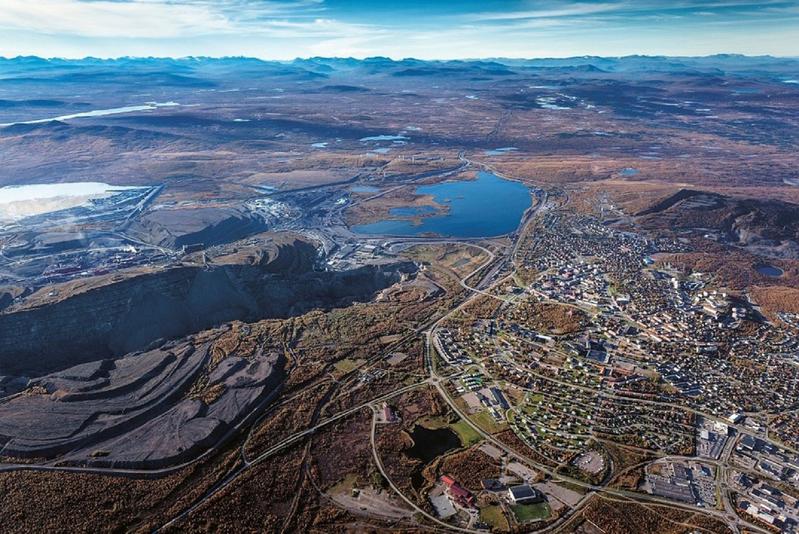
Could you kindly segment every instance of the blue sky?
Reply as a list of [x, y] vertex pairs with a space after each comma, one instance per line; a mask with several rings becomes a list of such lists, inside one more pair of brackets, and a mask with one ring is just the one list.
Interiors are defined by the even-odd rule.
[[0, 56], [37, 55], [48, 57], [186, 56], [191, 55], [221, 56], [238, 55], [275, 59], [315, 56], [382, 56], [439, 59], [493, 57], [561, 57], [581, 55], [615, 56], [633, 54], [704, 55], [723, 52], [799, 56], [799, 1], [679, 0], [668, 1], [630, 0], [535, 1], [531, 0], [294, 0], [0, 0]]

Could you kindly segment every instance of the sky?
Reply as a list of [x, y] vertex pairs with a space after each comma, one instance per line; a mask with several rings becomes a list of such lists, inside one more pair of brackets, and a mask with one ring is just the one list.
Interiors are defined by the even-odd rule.
[[737, 53], [755, 55], [799, 56], [799, 1], [683, 0], [556, 0], [547, 2], [530, 0], [31, 0], [0, 0], [0, 56], [35, 55], [44, 57], [197, 56], [246, 56], [273, 59], [319, 56], [353, 57], [386, 56], [394, 58], [447, 59], [496, 57], [517, 58], [564, 57], [587, 55], [616, 56], [636, 54], [659, 55], [707, 55], [717, 53]]

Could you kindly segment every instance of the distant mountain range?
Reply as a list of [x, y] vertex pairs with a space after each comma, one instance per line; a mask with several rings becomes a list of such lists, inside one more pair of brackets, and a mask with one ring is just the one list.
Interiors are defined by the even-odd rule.
[[[371, 57], [363, 59], [314, 57], [289, 61], [264, 60], [248, 57], [192, 57], [178, 58], [124, 57], [109, 59], [89, 57], [81, 59], [43, 58], [35, 56], [22, 56], [11, 58], [0, 58], [0, 74], [5, 78], [41, 71], [64, 73], [54, 81], [74, 79], [68, 74], [80, 68], [83, 76], [91, 75], [89, 68], [110, 68], [163, 69], [177, 77], [184, 73], [207, 69], [216, 70], [220, 74], [229, 69], [248, 70], [276, 75], [296, 75], [304, 70], [309, 77], [324, 77], [334, 72], [351, 70], [390, 73], [397, 76], [424, 76], [449, 71], [476, 72], [489, 76], [511, 76], [541, 69], [551, 70], [601, 72], [674, 72], [687, 71], [712, 74], [746, 74], [799, 75], [799, 58], [790, 58], [767, 56], [748, 56], [733, 54], [720, 54], [703, 57], [635, 56], [615, 57], [585, 56], [565, 58], [517, 59], [498, 58], [490, 59], [432, 61], [413, 59], [394, 60], [386, 57]], [[173, 82], [181, 84], [187, 81], [176, 78]]]

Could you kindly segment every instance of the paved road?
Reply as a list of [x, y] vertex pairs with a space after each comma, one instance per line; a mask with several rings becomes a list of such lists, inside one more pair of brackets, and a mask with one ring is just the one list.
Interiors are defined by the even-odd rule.
[[[726, 475], [720, 463], [724, 511], [711, 510], [674, 502], [659, 497], [608, 488], [603, 485], [593, 485], [556, 473], [551, 469], [515, 451], [474, 424], [459, 408], [442, 384], [443, 378], [438, 375], [432, 353], [432, 335], [436, 328], [446, 319], [482, 295], [508, 302], [508, 299], [493, 294], [489, 290], [507, 278], [491, 283], [491, 279], [505, 262], [515, 258], [521, 238], [536, 212], [548, 205], [545, 193], [539, 203], [525, 216], [520, 229], [515, 234], [510, 253], [498, 259], [494, 252], [469, 240], [436, 239], [422, 238], [404, 239], [390, 238], [395, 244], [404, 243], [451, 243], [478, 248], [488, 255], [487, 260], [461, 279], [460, 284], [472, 294], [442, 316], [417, 329], [418, 333], [424, 333], [426, 341], [424, 360], [428, 378], [383, 395], [332, 416], [286, 438], [253, 459], [242, 454], [242, 464], [213, 487], [189, 507], [164, 525], [159, 530], [176, 524], [235, 482], [244, 473], [283, 450], [301, 441], [319, 430], [344, 418], [367, 408], [373, 411], [370, 441], [377, 466], [393, 490], [418, 513], [442, 528], [462, 532], [480, 532], [447, 524], [427, 513], [406, 496], [391, 480], [385, 471], [376, 448], [375, 440], [377, 404], [401, 394], [426, 385], [432, 385], [443, 399], [457, 415], [487, 441], [517, 460], [551, 476], [554, 480], [568, 482], [585, 488], [588, 492], [579, 503], [557, 521], [541, 531], [555, 530], [595, 494], [602, 494], [635, 502], [656, 504], [714, 516], [734, 526], [737, 531], [740, 525], [760, 533], [766, 531], [741, 520], [735, 514], [727, 494]], [[119, 476], [163, 476], [181, 469], [217, 451], [226, 439], [191, 461], [164, 469], [150, 470], [74, 467], [47, 465], [3, 465], [0, 472], [18, 470], [89, 473]], [[625, 400], [672, 407], [673, 403], [618, 397]], [[542, 376], [540, 377], [568, 387], [576, 387], [594, 392], [594, 390]], [[493, 268], [487, 270], [474, 286], [466, 282], [493, 264]], [[252, 414], [260, 414], [268, 403], [266, 399]], [[719, 420], [711, 416], [685, 407], [678, 406], [713, 420]], [[456, 172], [473, 163], [463, 158], [463, 167], [446, 172]], [[231, 433], [238, 431], [252, 420], [244, 420]], [[725, 462], [730, 456], [732, 445], [728, 444], [725, 454]]]
[[322, 428], [341, 419], [367, 408], [372, 408], [373, 404], [383, 402], [401, 394], [423, 386], [427, 381], [420, 382], [403, 387], [341, 412], [324, 420], [309, 428], [291, 435], [258, 456], [252, 460], [246, 461], [242, 467], [236, 470], [214, 486], [199, 499], [188, 508], [165, 524], [154, 531], [158, 532], [176, 524], [203, 505], [210, 499], [229, 486], [247, 471], [273, 456], [287, 447], [298, 442]]
[[383, 464], [377, 449], [375, 440], [376, 430], [376, 417], [377, 413], [376, 409], [372, 406], [373, 415], [371, 428], [370, 441], [374, 459], [377, 467], [383, 477], [395, 493], [418, 513], [422, 515], [430, 521], [443, 527], [447, 530], [453, 531], [484, 534], [485, 531], [474, 530], [455, 526], [444, 522], [426, 512], [404, 494], [394, 483], [384, 468]]
[[[713, 516], [736, 528], [740, 524], [757, 532], [766, 533], [767, 531], [743, 521], [736, 515], [730, 517], [730, 510], [721, 511], [713, 510], [688, 504], [677, 503], [657, 496], [609, 488], [604, 485], [593, 485], [555, 472], [551, 469], [517, 452], [492, 436], [471, 421], [460, 409], [443, 386], [442, 379], [437, 373], [435, 366], [435, 359], [432, 354], [433, 349], [432, 334], [437, 326], [458, 310], [469, 304], [476, 296], [487, 293], [481, 290], [475, 290], [461, 282], [468, 289], [475, 291], [474, 295], [443, 316], [426, 331], [425, 361], [432, 383], [440, 395], [456, 414], [484, 439], [503, 451], [509, 456], [550, 476], [556, 481], [564, 481], [590, 490], [570, 512], [543, 531], [556, 529], [594, 494], [602, 494], [644, 504], [648, 503], [680, 509]], [[468, 279], [494, 260], [493, 253], [489, 261], [462, 279]], [[671, 403], [648, 401], [648, 403], [673, 407]], [[554, 380], [562, 385], [572, 387], [572, 384]], [[640, 400], [621, 397], [637, 403]], [[714, 420], [719, 420], [706, 414], [700, 414]], [[514, 243], [512, 255], [518, 250]], [[592, 388], [583, 388], [594, 392]], [[404, 500], [408, 499], [400, 493]]]

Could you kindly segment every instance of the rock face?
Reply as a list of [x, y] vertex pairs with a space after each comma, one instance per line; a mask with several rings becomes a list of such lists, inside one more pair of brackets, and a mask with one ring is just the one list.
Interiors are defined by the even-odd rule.
[[[124, 468], [160, 468], [190, 459], [218, 442], [260, 403], [268, 402], [278, 392], [283, 375], [284, 357], [280, 354], [257, 354], [248, 359], [230, 356], [212, 368], [208, 342], [196, 344], [190, 340], [179, 343], [171, 343], [160, 349], [112, 360], [102, 360], [80, 365], [36, 380], [29, 391], [0, 404], [0, 445], [4, 455], [14, 457], [59, 458], [63, 463]], [[187, 392], [205, 377], [218, 394], [207, 401], [187, 396]]]
[[[310, 261], [300, 259], [308, 256], [307, 251], [301, 254], [282, 252], [253, 264], [231, 264], [205, 268], [184, 266], [139, 276], [84, 292], [50, 305], [0, 314], [0, 374], [38, 376], [81, 363], [120, 355], [146, 348], [155, 341], [176, 338], [233, 320], [253, 321], [265, 318], [280, 318], [302, 313], [314, 308], [327, 308], [369, 298], [376, 292], [398, 281], [403, 273], [416, 269], [412, 263], [364, 267], [344, 272], [315, 272]], [[299, 241], [292, 247], [309, 248], [316, 255], [312, 245]]]
[[13, 297], [10, 292], [0, 291], [0, 310], [1, 310], [9, 306], [13, 301]]
[[799, 258], [799, 205], [776, 200], [751, 198], [737, 198], [704, 191], [681, 189], [676, 193], [656, 202], [648, 208], [636, 213], [637, 222], [645, 227], [668, 227], [693, 228], [703, 231], [715, 231], [727, 242], [749, 249], [753, 253], [771, 257], [792, 259]]
[[266, 230], [269, 225], [261, 218], [244, 210], [232, 208], [188, 208], [186, 209], [158, 210], [148, 213], [134, 223], [129, 230], [131, 234], [140, 236], [143, 240], [171, 248], [180, 248], [181, 246], [202, 243], [207, 246], [230, 242]]

